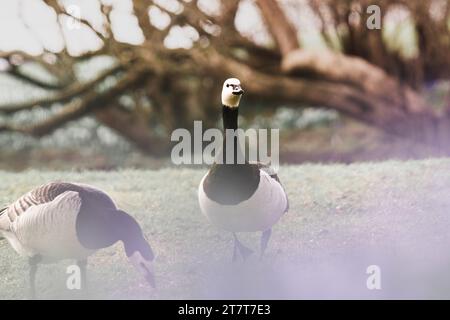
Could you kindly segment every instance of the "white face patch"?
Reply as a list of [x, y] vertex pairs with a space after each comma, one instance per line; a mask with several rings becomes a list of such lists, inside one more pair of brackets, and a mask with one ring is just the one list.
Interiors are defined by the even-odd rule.
[[222, 97], [222, 104], [231, 107], [238, 107], [241, 98], [243, 93], [243, 91], [241, 87], [241, 84], [239, 80], [235, 78], [229, 78], [224, 82], [222, 92], [221, 99]]

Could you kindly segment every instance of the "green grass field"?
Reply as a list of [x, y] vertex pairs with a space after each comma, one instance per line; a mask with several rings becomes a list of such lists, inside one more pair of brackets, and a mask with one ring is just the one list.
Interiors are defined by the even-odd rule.
[[[52, 180], [65, 180], [87, 183], [103, 189], [111, 195], [122, 209], [137, 217], [157, 254], [155, 265], [158, 286], [155, 290], [146, 286], [128, 263], [120, 244], [99, 252], [89, 260], [89, 298], [127, 299], [285, 298], [450, 298], [450, 159], [421, 161], [372, 163], [345, 165], [307, 165], [281, 167], [279, 174], [290, 197], [291, 210], [276, 224], [265, 260], [259, 261], [256, 255], [245, 263], [231, 264], [232, 235], [214, 228], [201, 214], [197, 202], [197, 186], [206, 169], [187, 169], [173, 168], [156, 171], [72, 172], [50, 172], [0, 173], [0, 204], [7, 204], [31, 188]], [[27, 297], [28, 271], [26, 259], [19, 257], [5, 241], [0, 241], [0, 299], [21, 299]], [[66, 268], [72, 261], [64, 261], [57, 264], [42, 266], [38, 273], [38, 298], [84, 298], [83, 293], [66, 290]], [[368, 290], [366, 286], [366, 267], [373, 264], [381, 267], [382, 290]], [[242, 240], [252, 248], [258, 248], [259, 234], [241, 235]]]

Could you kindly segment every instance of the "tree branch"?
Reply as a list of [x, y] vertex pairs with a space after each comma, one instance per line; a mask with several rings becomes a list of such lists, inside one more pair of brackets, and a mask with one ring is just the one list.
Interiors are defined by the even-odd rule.
[[261, 11], [263, 18], [266, 22], [269, 31], [275, 41], [276, 42], [281, 53], [284, 55], [291, 51], [299, 48], [299, 44], [296, 30], [292, 24], [288, 20], [282, 9], [275, 0], [256, 0], [256, 3]]
[[148, 124], [145, 118], [139, 117], [132, 113], [123, 111], [117, 106], [113, 104], [112, 106], [95, 112], [96, 119], [126, 138], [132, 143], [136, 145], [143, 152], [154, 155], [165, 155], [168, 149], [168, 145], [165, 140], [155, 136], [152, 128]]
[[67, 87], [67, 83], [53, 83], [47, 82], [42, 80], [23, 73], [18, 70], [20, 69], [15, 66], [13, 66], [9, 71], [8, 69], [7, 73], [16, 78], [27, 83], [40, 88], [48, 90], [59, 90], [63, 89]]
[[[318, 78], [339, 83], [347, 83], [363, 91], [363, 93], [384, 99], [393, 104], [404, 107], [408, 112], [415, 113], [421, 113], [429, 111], [424, 101], [407, 86], [401, 86], [398, 81], [390, 76], [382, 69], [360, 58], [345, 56], [341, 54], [329, 51], [314, 52], [303, 50], [296, 50], [286, 55], [282, 63], [282, 68], [285, 73], [290, 74], [313, 74]], [[392, 92], [404, 92], [404, 95], [393, 95]]]
[[[389, 90], [381, 87], [377, 95], [368, 94], [355, 86], [340, 82], [332, 82], [320, 79], [303, 79], [281, 75], [267, 74], [254, 70], [248, 66], [223, 55], [212, 48], [204, 52], [190, 50], [198, 65], [204, 65], [210, 72], [220, 77], [229, 76], [234, 76], [240, 79], [248, 94], [260, 98], [265, 98], [278, 101], [302, 103], [313, 106], [329, 107], [366, 123], [377, 127], [389, 132], [407, 136], [412, 132], [400, 127], [405, 120], [415, 118], [419, 123], [421, 118], [425, 119], [434, 117], [421, 103], [416, 105], [418, 109], [415, 113], [410, 113], [402, 107], [405, 99], [410, 102], [411, 97], [405, 98], [405, 91], [400, 89], [397, 85]], [[385, 96], [389, 96], [391, 101], [396, 101], [401, 104], [387, 103]], [[422, 101], [411, 91], [417, 101]]]
[[51, 117], [39, 123], [25, 127], [21, 127], [14, 125], [7, 125], [0, 126], [0, 132], [18, 132], [39, 137], [49, 134], [61, 126], [68, 122], [79, 118], [85, 115], [95, 109], [103, 108], [123, 93], [141, 84], [149, 74], [146, 68], [136, 66], [136, 68], [130, 71], [110, 89], [104, 92], [99, 93], [92, 91], [81, 100], [77, 100], [70, 103], [61, 110]]
[[91, 90], [98, 84], [108, 77], [114, 75], [123, 70], [122, 66], [119, 65], [107, 70], [102, 72], [95, 78], [84, 83], [77, 83], [58, 93], [52, 96], [40, 99], [33, 101], [21, 103], [11, 104], [4, 106], [0, 106], [0, 113], [9, 114], [17, 112], [22, 110], [31, 109], [38, 106], [43, 107], [48, 107], [55, 103], [64, 103], [75, 97], [80, 96], [87, 92]]
[[132, 1], [133, 5], [133, 9], [136, 16], [138, 20], [139, 27], [140, 27], [143, 33], [145, 38], [148, 40], [152, 38], [153, 33], [156, 29], [151, 25], [148, 12], [149, 6], [149, 4], [147, 0], [141, 1], [143, 0], [134, 0]]
[[104, 35], [93, 27], [93, 25], [87, 20], [83, 18], [76, 17], [67, 12], [58, 2], [57, 0], [44, 0], [45, 3], [49, 6], [55, 11], [57, 15], [62, 14], [72, 18], [84, 25], [94, 32], [99, 38], [105, 42], [106, 42], [106, 39]]

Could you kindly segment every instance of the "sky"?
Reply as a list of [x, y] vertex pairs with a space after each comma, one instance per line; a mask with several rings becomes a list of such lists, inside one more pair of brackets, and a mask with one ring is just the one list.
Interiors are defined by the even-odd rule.
[[[83, 25], [78, 24], [72, 19], [64, 16], [57, 19], [56, 15], [42, 0], [0, 0], [0, 51], [20, 50], [33, 54], [41, 54], [44, 49], [51, 52], [57, 52], [63, 49], [65, 39], [70, 53], [76, 55], [88, 50], [92, 50], [101, 47], [101, 41], [93, 32]], [[132, 4], [130, 0], [100, 0], [105, 4], [113, 5], [113, 10], [111, 14], [112, 28], [117, 40], [137, 45], [143, 41], [142, 31], [138, 27], [137, 20], [132, 13]], [[61, 2], [69, 12], [76, 16], [80, 16], [90, 21], [98, 30], [102, 30], [103, 19], [100, 11], [99, 0], [62, 0]], [[255, 33], [255, 30], [264, 32], [259, 15], [251, 1], [243, 1], [236, 22], [243, 31]], [[192, 40], [197, 40], [198, 34], [190, 27], [178, 27], [171, 30], [165, 42], [166, 46], [173, 48], [180, 47], [188, 47], [192, 45]], [[152, 7], [149, 12], [151, 23], [157, 27], [162, 28], [166, 27], [170, 20], [169, 16], [156, 7]], [[207, 12], [217, 12], [220, 3], [216, 0], [200, 0], [201, 8]], [[176, 0], [156, 0], [160, 5], [172, 11], [177, 12], [181, 10], [180, 6]]]
[[[65, 42], [70, 55], [78, 55], [88, 50], [94, 50], [100, 48], [102, 43], [95, 33], [85, 26], [66, 16], [61, 16], [57, 19], [56, 14], [41, 0], [0, 0], [0, 52], [18, 50], [37, 55], [44, 51], [57, 52], [62, 51]], [[100, 9], [100, 2], [113, 7], [110, 17], [115, 38], [119, 41], [132, 44], [141, 44], [144, 38], [133, 13], [132, 0], [59, 0], [72, 15], [82, 17], [89, 21], [97, 30], [101, 30], [104, 22]], [[314, 14], [308, 4], [308, 0], [279, 0], [281, 4], [287, 7], [286, 13], [290, 21], [300, 30], [299, 37], [302, 45], [306, 48], [321, 49], [325, 47], [318, 32], [320, 28], [320, 21]], [[260, 44], [270, 44], [271, 38], [265, 28], [258, 10], [253, 0], [242, 0], [235, 21], [237, 30]], [[170, 31], [163, 43], [169, 48], [189, 48], [199, 37], [198, 33], [191, 27], [187, 26], [183, 27], [175, 26]], [[397, 29], [397, 23], [387, 23], [391, 20], [403, 21], [407, 18], [402, 10], [394, 10], [386, 15], [387, 22], [384, 29], [387, 34], [396, 33], [394, 45], [407, 48], [414, 47], [410, 43], [412, 38], [409, 28]], [[170, 21], [170, 17], [155, 6], [151, 6], [149, 12], [150, 21], [157, 28], [164, 29]], [[203, 11], [214, 14], [220, 11], [220, 0], [199, 0], [199, 5]], [[180, 12], [182, 8], [177, 0], [153, 0], [161, 6], [175, 13]]]
[[[41, 54], [44, 49], [51, 52], [57, 52], [62, 50], [65, 38], [69, 52], [74, 55], [78, 55], [87, 50], [94, 50], [101, 46], [101, 41], [95, 34], [83, 25], [78, 24], [73, 19], [63, 16], [57, 19], [56, 14], [41, 0], [0, 0], [0, 51], [22, 50], [31, 54]], [[102, 30], [103, 18], [100, 12], [100, 2], [114, 7], [111, 14], [112, 28], [117, 40], [133, 44], [140, 44], [144, 38], [133, 13], [131, 0], [59, 0], [72, 15], [83, 17], [92, 23], [98, 30]], [[318, 21], [307, 4], [307, 0], [279, 0], [283, 4], [290, 7], [286, 12], [291, 22], [303, 31], [299, 35], [302, 41], [314, 46], [318, 44], [317, 38]], [[270, 43], [270, 38], [263, 24], [257, 8], [253, 0], [242, 0], [236, 18], [235, 23], [238, 31], [260, 44]], [[168, 48], [189, 48], [198, 37], [197, 32], [191, 27], [174, 27], [170, 32], [164, 43]], [[170, 17], [153, 5], [149, 11], [150, 22], [158, 28], [163, 29], [169, 24]], [[199, 5], [204, 12], [214, 14], [220, 11], [220, 0], [199, 0]], [[154, 0], [161, 6], [173, 12], [180, 12], [182, 8], [177, 0]]]

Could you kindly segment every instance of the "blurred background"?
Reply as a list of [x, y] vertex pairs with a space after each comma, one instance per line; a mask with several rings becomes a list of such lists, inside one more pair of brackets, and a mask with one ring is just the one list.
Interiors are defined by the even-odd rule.
[[[7, 204], [35, 186], [56, 179], [87, 183], [107, 191], [120, 206], [139, 220], [157, 253], [156, 273], [162, 289], [154, 291], [141, 285], [127, 264], [125, 254], [114, 246], [91, 259], [93, 298], [334, 298], [450, 298], [450, 253], [447, 247], [450, 239], [450, 159], [402, 160], [450, 157], [450, 0], [9, 0], [0, 2], [0, 205]], [[224, 79], [239, 77], [245, 91], [240, 110], [240, 125], [245, 128], [280, 128], [280, 164], [331, 163], [396, 160], [373, 164], [284, 166], [281, 179], [289, 195], [291, 210], [279, 223], [265, 262], [230, 266], [231, 236], [212, 227], [198, 211], [197, 186], [206, 169], [172, 168], [170, 134], [177, 128], [193, 129], [194, 120], [203, 120], [203, 129], [222, 126], [220, 93]], [[5, 242], [0, 244], [0, 298], [23, 298], [27, 283], [27, 265]], [[62, 262], [39, 274], [40, 298], [77, 296], [66, 289]], [[375, 264], [382, 268], [384, 291], [366, 290], [367, 266]], [[242, 240], [257, 249], [258, 235], [247, 235]]]
[[367, 161], [391, 159], [416, 159], [450, 155], [450, 2], [446, 0], [188, 0], [11, 0], [0, 3], [0, 169], [18, 171], [29, 168], [74, 169], [157, 168], [170, 165], [170, 133], [177, 128], [193, 129], [193, 120], [203, 120], [204, 129], [220, 125], [220, 89], [225, 78], [239, 77], [246, 91], [241, 110], [242, 127], [281, 128], [280, 159], [282, 163]]

